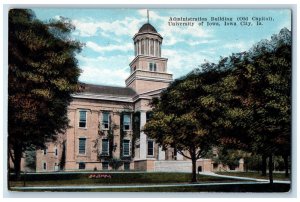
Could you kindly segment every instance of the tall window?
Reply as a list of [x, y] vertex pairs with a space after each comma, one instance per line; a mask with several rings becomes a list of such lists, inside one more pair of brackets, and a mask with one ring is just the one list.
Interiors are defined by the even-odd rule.
[[124, 114], [123, 119], [123, 129], [126, 130], [130, 130], [131, 128], [131, 115], [129, 114]]
[[47, 170], [47, 165], [45, 161], [43, 164], [43, 170]]
[[86, 150], [86, 138], [79, 138], [79, 154], [85, 154]]
[[58, 154], [58, 150], [59, 149], [55, 148], [55, 156], [59, 155]]
[[79, 127], [82, 128], [86, 128], [87, 113], [86, 111], [79, 111]]
[[103, 112], [102, 115], [102, 129], [107, 130], [109, 129], [109, 112]]
[[149, 71], [156, 71], [157, 70], [156, 67], [156, 63], [149, 63]]
[[130, 156], [130, 140], [123, 140], [123, 156]]
[[154, 141], [152, 140], [148, 140], [147, 145], [148, 146], [147, 151], [147, 155], [150, 156], [154, 156]]
[[102, 155], [108, 156], [109, 154], [109, 140], [107, 139], [102, 139]]
[[47, 153], [47, 149], [46, 147], [43, 151], [43, 154], [46, 155]]

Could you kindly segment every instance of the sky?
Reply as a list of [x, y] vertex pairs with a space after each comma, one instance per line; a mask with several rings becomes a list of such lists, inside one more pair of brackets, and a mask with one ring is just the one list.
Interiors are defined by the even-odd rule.
[[[285, 27], [291, 30], [291, 12], [287, 9], [149, 9], [149, 22], [153, 25], [163, 38], [162, 51], [162, 57], [168, 58], [168, 73], [172, 73], [174, 79], [181, 77], [198, 67], [206, 61], [213, 62], [217, 62], [221, 57], [225, 57], [235, 53], [249, 50], [256, 43], [263, 39], [269, 39], [274, 34], [279, 33], [280, 29]], [[57, 8], [33, 8], [37, 18], [43, 21], [60, 18], [59, 16], [69, 18], [76, 28], [72, 35], [73, 38], [85, 44], [81, 53], [76, 55], [82, 72], [79, 81], [92, 84], [118, 86], [125, 86], [125, 80], [130, 74], [129, 64], [134, 58], [133, 36], [137, 33], [140, 27], [147, 22], [147, 9], [111, 9]], [[175, 18], [188, 17], [207, 19], [202, 26], [198, 24], [203, 20], [189, 22], [194, 22], [194, 26], [169, 26], [170, 18]], [[226, 17], [236, 23], [236, 26], [225, 26], [222, 19]], [[250, 23], [252, 26], [241, 26], [241, 22], [246, 24]], [[257, 26], [257, 19], [262, 19], [261, 24]], [[214, 19], [219, 18], [221, 21], [212, 20], [212, 16]], [[219, 22], [219, 26], [211, 24]]]

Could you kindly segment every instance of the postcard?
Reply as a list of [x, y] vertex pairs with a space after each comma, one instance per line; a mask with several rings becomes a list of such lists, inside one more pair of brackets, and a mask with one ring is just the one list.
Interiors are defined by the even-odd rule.
[[8, 189], [12, 192], [62, 192], [221, 192], [276, 192], [285, 193], [291, 191], [291, 146], [292, 140], [291, 127], [292, 19], [292, 10], [283, 8], [265, 8], [259, 9], [231, 8], [175, 8], [42, 8], [34, 7], [29, 9], [11, 8], [8, 13], [8, 168]]

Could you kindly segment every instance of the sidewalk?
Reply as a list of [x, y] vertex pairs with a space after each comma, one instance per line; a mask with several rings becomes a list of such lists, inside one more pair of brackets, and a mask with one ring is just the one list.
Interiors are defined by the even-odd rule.
[[[213, 176], [223, 178], [232, 179], [245, 180], [259, 182], [269, 182], [269, 180], [265, 179], [261, 179], [246, 177], [231, 176], [227, 175], [221, 175], [211, 172], [204, 172], [199, 175]], [[275, 180], [272, 182], [277, 183], [283, 183], [287, 184], [291, 183], [291, 181], [279, 180]]]

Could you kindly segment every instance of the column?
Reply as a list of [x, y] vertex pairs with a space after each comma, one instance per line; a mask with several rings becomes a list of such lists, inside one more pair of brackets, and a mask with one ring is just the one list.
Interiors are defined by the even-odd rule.
[[177, 155], [177, 160], [183, 160], [183, 157], [178, 151], [176, 155]]
[[148, 38], [146, 38], [145, 41], [145, 55], [149, 55], [148, 52]]
[[150, 39], [148, 39], [148, 54], [150, 57]]
[[[146, 159], [147, 149], [147, 137], [145, 133], [143, 132], [141, 132], [140, 137], [140, 159]], [[145, 111], [141, 111], [140, 114], [140, 127], [141, 131], [142, 129], [146, 123], [146, 113]]]
[[161, 146], [159, 146], [158, 153], [158, 160], [165, 160], [165, 151], [163, 151]]
[[154, 53], [153, 51], [154, 54], [152, 55], [156, 56], [156, 40], [153, 40], [153, 45]]
[[161, 57], [161, 43], [159, 41], [159, 57]]
[[139, 56], [141, 53], [141, 41], [140, 40], [138, 41], [139, 45]]

